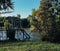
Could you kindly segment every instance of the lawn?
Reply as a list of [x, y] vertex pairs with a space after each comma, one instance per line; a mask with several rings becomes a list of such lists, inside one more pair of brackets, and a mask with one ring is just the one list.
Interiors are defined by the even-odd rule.
[[37, 42], [33, 41], [34, 42], [31, 41], [29, 42], [10, 42], [4, 43], [0, 43], [0, 51], [60, 51], [60, 44], [57, 44], [48, 42], [44, 42], [36, 41]]

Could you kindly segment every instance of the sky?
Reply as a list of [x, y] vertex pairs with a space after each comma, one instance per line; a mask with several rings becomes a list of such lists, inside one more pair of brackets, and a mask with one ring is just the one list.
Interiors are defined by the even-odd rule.
[[21, 18], [25, 18], [29, 16], [27, 15], [30, 15], [32, 11], [33, 8], [38, 9], [40, 4], [40, 0], [12, 0], [14, 3], [14, 12], [13, 13], [5, 14], [2, 15], [6, 16], [15, 16], [13, 15], [17, 16], [15, 15], [20, 14], [21, 16]]

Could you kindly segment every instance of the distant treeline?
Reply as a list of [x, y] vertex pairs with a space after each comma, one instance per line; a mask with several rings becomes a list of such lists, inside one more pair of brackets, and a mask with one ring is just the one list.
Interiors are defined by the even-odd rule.
[[26, 19], [21, 19], [18, 17], [12, 17], [8, 16], [10, 17], [0, 17], [0, 27], [4, 27], [5, 29], [12, 28], [29, 28], [30, 26], [30, 24], [28, 20], [27, 21], [27, 17]]

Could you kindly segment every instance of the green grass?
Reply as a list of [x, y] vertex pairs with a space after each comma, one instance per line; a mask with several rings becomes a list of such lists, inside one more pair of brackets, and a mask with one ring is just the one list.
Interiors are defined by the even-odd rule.
[[38, 41], [34, 42], [30, 41], [32, 42], [8, 42], [3, 44], [2, 42], [0, 45], [0, 51], [60, 51], [60, 44], [56, 44], [48, 42], [36, 42]]

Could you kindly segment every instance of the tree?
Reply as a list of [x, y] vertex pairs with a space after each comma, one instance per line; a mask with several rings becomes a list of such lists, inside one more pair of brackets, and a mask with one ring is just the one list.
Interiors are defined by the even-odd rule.
[[32, 16], [35, 17], [36, 15], [36, 9], [32, 9]]
[[[45, 39], [51, 41], [55, 41], [55, 42], [59, 41], [60, 43], [60, 33], [59, 35], [60, 31], [60, 27], [59, 24], [60, 26], [59, 20], [60, 22], [60, 6], [58, 5], [60, 5], [58, 1], [45, 0], [41, 0], [41, 3], [39, 9], [38, 9], [36, 14], [38, 22], [41, 24], [41, 27], [38, 27], [43, 30], [40, 32], [40, 33], [42, 37], [43, 41]], [[52, 4], [52, 2], [53, 2], [53, 3]]]
[[17, 14], [17, 17], [20, 18], [22, 16], [19, 14]]
[[56, 39], [53, 39], [57, 41], [55, 42], [60, 42], [60, 7], [58, 5], [60, 4], [57, 4], [58, 7], [56, 7], [54, 8], [58, 11], [55, 13], [55, 25], [54, 30], [55, 28], [54, 36], [55, 34], [54, 38]]
[[8, 30], [9, 24], [8, 20], [5, 20], [4, 23], [4, 29], [7, 30]]
[[0, 0], [0, 10], [7, 10], [9, 8], [13, 9], [13, 2], [10, 1], [12, 0]]
[[51, 20], [50, 15], [51, 15], [49, 11], [48, 10], [52, 5], [51, 6], [50, 0], [41, 0], [41, 5], [40, 3], [39, 9], [38, 9], [36, 14], [39, 25], [40, 24], [39, 28], [41, 29], [40, 33], [42, 37], [42, 38], [46, 36], [47, 36], [48, 31], [51, 24]]
[[[60, 34], [59, 34], [59, 30], [60, 28], [59, 25], [60, 23], [58, 24], [59, 21], [59, 17], [60, 17], [59, 15], [60, 15], [59, 13], [60, 11], [57, 10], [60, 10], [58, 5], [59, 5], [59, 2], [56, 1], [53, 4], [51, 2], [52, 6], [49, 8], [50, 16], [51, 17], [51, 28], [50, 31], [48, 32], [49, 34], [48, 34], [48, 37], [50, 37], [50, 39], [49, 39], [50, 41], [52, 40], [52, 41], [55, 41], [55, 42], [60, 42], [59, 38], [60, 39]], [[58, 28], [57, 28], [58, 27]], [[50, 39], [51, 39], [51, 40]]]
[[16, 30], [12, 29], [12, 24], [6, 19], [4, 19], [4, 30], [8, 31], [6, 32], [7, 34], [7, 38], [8, 36], [9, 40], [13, 40], [14, 42], [15, 38], [15, 31]]
[[[0, 0], [0, 11], [1, 11], [3, 12], [1, 13], [0, 14], [11, 13], [11, 12], [8, 11], [10, 9], [14, 9], [13, 4], [14, 3], [10, 0]], [[5, 19], [3, 20], [4, 24], [4, 29], [7, 30], [8, 30], [7, 33], [7, 38], [8, 36], [10, 40], [16, 39], [15, 38], [15, 34], [14, 30], [11, 29], [11, 25], [8, 20]], [[4, 12], [2, 11], [7, 11], [9, 12]]]
[[33, 29], [37, 29], [38, 30], [39, 29], [40, 31], [39, 26], [36, 15], [37, 10], [36, 9], [32, 9], [32, 14], [28, 16], [28, 20], [30, 21], [31, 26]]

